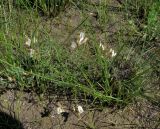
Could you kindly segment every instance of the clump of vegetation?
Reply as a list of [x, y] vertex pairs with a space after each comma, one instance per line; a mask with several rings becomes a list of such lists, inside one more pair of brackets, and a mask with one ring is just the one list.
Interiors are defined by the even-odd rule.
[[[81, 44], [75, 44], [74, 50], [69, 49], [54, 38], [49, 34], [47, 28], [44, 30], [41, 26], [41, 17], [39, 17], [32, 11], [34, 9], [40, 9], [42, 12], [57, 15], [61, 9], [65, 9], [66, 3], [69, 1], [61, 0], [56, 0], [52, 2], [48, 0], [42, 1], [34, 1], [15, 0], [14, 3], [18, 6], [27, 8], [28, 10], [32, 9], [28, 14], [21, 12], [21, 14], [16, 12], [15, 8], [13, 7], [11, 12], [7, 12], [7, 8], [5, 4], [0, 7], [0, 11], [2, 16], [3, 25], [0, 23], [1, 28], [0, 33], [0, 76], [2, 79], [0, 83], [1, 86], [7, 88], [9, 83], [14, 87], [24, 90], [31, 90], [36, 92], [39, 94], [54, 93], [67, 94], [78, 99], [85, 99], [93, 103], [112, 105], [123, 105], [132, 102], [134, 99], [143, 94], [144, 89], [151, 71], [151, 67], [143, 57], [145, 53], [144, 51], [135, 52], [136, 49], [128, 45], [130, 40], [126, 41], [121, 35], [121, 31], [119, 31], [119, 35], [116, 35], [117, 45], [115, 48], [108, 48], [103, 46], [99, 41], [97, 42], [96, 35], [92, 33], [93, 31], [87, 25], [87, 18], [85, 25], [86, 33], [88, 40], [87, 40]], [[137, 30], [136, 33], [140, 33], [140, 36], [143, 37], [143, 42], [150, 42], [153, 38], [157, 39], [159, 34], [158, 27], [159, 29], [158, 16], [159, 7], [153, 3], [149, 10], [143, 10], [147, 7], [143, 4], [137, 9], [134, 7], [137, 5], [130, 6], [131, 1], [124, 4], [128, 12], [135, 9], [138, 11], [135, 14], [136, 18], [141, 18], [143, 22], [139, 24], [144, 26], [142, 31]], [[98, 19], [104, 27], [108, 20], [104, 5], [96, 8], [100, 14], [100, 19]], [[133, 19], [128, 20], [136, 20], [131, 24], [131, 26], [135, 25], [137, 20]], [[81, 33], [80, 38], [83, 37], [83, 33]], [[141, 43], [142, 39], [136, 42]], [[143, 12], [140, 11], [142, 7]], [[138, 35], [134, 41], [137, 40]], [[148, 44], [142, 44], [146, 46]], [[81, 4], [84, 6], [85, 3]]]
[[[149, 47], [153, 46], [157, 41], [158, 39], [159, 41], [159, 36], [160, 36], [158, 31], [159, 29], [160, 24], [159, 20], [160, 6], [160, 2], [155, 0], [149, 0], [145, 1], [145, 0], [140, 1], [136, 0], [134, 1], [130, 0], [125, 2], [124, 6], [129, 13], [128, 14], [130, 20], [133, 20], [132, 25], [135, 24], [133, 25], [137, 26], [137, 30], [138, 36], [142, 39], [141, 42], [144, 46]], [[154, 42], [155, 40], [156, 42]]]
[[31, 8], [29, 9], [34, 9], [34, 11], [37, 11], [43, 15], [52, 16], [52, 17], [57, 16], [58, 13], [60, 13], [60, 11], [65, 9], [67, 5], [68, 3], [69, 5], [69, 0], [24, 0], [26, 1], [22, 0], [13, 0], [13, 5], [18, 8], [23, 8], [27, 9]]

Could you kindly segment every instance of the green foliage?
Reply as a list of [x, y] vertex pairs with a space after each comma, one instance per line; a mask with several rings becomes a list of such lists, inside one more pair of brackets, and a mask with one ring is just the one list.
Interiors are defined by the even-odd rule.
[[153, 4], [150, 8], [150, 9], [147, 19], [147, 23], [145, 29], [146, 34], [148, 38], [148, 40], [157, 39], [160, 35], [160, 31], [159, 33], [160, 27], [160, 23], [158, 19], [160, 11], [160, 2], [155, 2], [157, 3], [153, 3]]
[[31, 8], [29, 9], [32, 9], [33, 8], [42, 13], [45, 15], [56, 16], [60, 11], [65, 9], [67, 4], [69, 3], [69, 0], [14, 0], [14, 5], [16, 5], [18, 7], [23, 7], [27, 9]]
[[[142, 51], [138, 53], [130, 54], [136, 49], [132, 48], [125, 44], [130, 43], [130, 39], [126, 41], [123, 37], [120, 31], [116, 38], [117, 46], [117, 55], [113, 57], [107, 57], [99, 46], [96, 35], [93, 34], [91, 29], [88, 29], [86, 24], [87, 35], [90, 35], [89, 40], [89, 45], [81, 46], [74, 51], [70, 51], [64, 44], [60, 44], [57, 40], [48, 33], [47, 29], [41, 28], [41, 20], [33, 13], [25, 12], [17, 13], [16, 10], [6, 13], [6, 8], [1, 8], [3, 19], [2, 19], [5, 24], [0, 31], [0, 76], [4, 78], [5, 84], [7, 86], [11, 83], [17, 88], [25, 90], [26, 89], [30, 89], [40, 94], [49, 93], [60, 93], [62, 96], [64, 92], [71, 93], [71, 97], [82, 98], [92, 102], [99, 102], [99, 104], [118, 105], [122, 105], [130, 103], [137, 97], [141, 95], [146, 84], [147, 77], [150, 73], [150, 66], [148, 62], [143, 59], [144, 52]], [[131, 11], [136, 10], [132, 17], [135, 22], [138, 19], [143, 26], [141, 31], [136, 28], [140, 27], [135, 23], [132, 24], [138, 27], [134, 27], [135, 31], [148, 42], [159, 35], [159, 20], [158, 22], [159, 8], [158, 4], [154, 4], [148, 9], [149, 5], [147, 2], [135, 0], [134, 2], [130, 0], [125, 3], [125, 7]], [[62, 8], [64, 9], [67, 1], [57, 0], [47, 3], [43, 0], [32, 1], [16, 0], [15, 3], [18, 7], [23, 6], [32, 12], [32, 9], [39, 9], [45, 13], [47, 12], [57, 14]], [[107, 6], [105, 1], [105, 6], [95, 8], [100, 15], [98, 20], [104, 28], [108, 20], [105, 8]], [[27, 47], [25, 44], [27, 38], [31, 41], [31, 46]], [[30, 50], [35, 50], [35, 54], [31, 57]], [[142, 17], [140, 16], [141, 12], [141, 7], [144, 13]], [[34, 38], [38, 39], [35, 43]], [[140, 43], [138, 40], [136, 44]]]
[[124, 6], [126, 10], [127, 14], [129, 20], [131, 20], [131, 25], [135, 30], [134, 36], [135, 35], [137, 35], [137, 38], [140, 40], [137, 45], [142, 45], [142, 46], [147, 48], [149, 47], [153, 47], [153, 45], [155, 45], [154, 41], [158, 41], [160, 36], [159, 29], [160, 31], [159, 13], [160, 15], [160, 2], [156, 0], [140, 0], [142, 1], [136, 0], [135, 1], [129, 0], [128, 2], [128, 0], [124, 2]]

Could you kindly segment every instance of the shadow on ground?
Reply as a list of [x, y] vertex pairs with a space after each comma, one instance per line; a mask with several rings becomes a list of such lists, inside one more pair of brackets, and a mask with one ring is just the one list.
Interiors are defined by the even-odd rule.
[[10, 115], [7, 114], [1, 111], [0, 112], [0, 129], [24, 129], [20, 121], [19, 121]]

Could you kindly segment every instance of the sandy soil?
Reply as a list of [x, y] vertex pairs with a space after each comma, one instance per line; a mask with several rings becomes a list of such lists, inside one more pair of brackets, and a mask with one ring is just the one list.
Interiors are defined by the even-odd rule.
[[[20, 121], [25, 129], [122, 129], [126, 128], [131, 129], [156, 129], [160, 128], [158, 121], [160, 116], [160, 108], [145, 100], [140, 100], [122, 109], [111, 108], [107, 108], [107, 107], [102, 110], [93, 109], [88, 107], [88, 105], [75, 102], [69, 102], [64, 99], [58, 100], [54, 98], [50, 99], [43, 97], [42, 101], [38, 96], [33, 93], [28, 93], [17, 91], [10, 90], [1, 95], [0, 100], [0, 110], [9, 114], [11, 114]], [[79, 114], [76, 109], [78, 104], [83, 106], [84, 112], [81, 114]], [[64, 112], [58, 115], [57, 109], [60, 105], [62, 109], [63, 107]]]

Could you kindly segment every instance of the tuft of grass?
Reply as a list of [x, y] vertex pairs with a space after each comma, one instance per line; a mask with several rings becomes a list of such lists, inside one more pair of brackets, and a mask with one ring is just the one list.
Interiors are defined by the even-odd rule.
[[160, 2], [155, 0], [144, 0], [140, 1], [136, 0], [135, 1], [129, 0], [128, 2], [128, 0], [124, 2], [124, 6], [126, 10], [128, 17], [129, 15], [128, 19], [132, 21], [132, 26], [136, 26], [137, 30], [137, 38], [140, 38], [139, 44], [142, 44], [143, 47], [148, 47], [146, 48], [153, 47], [157, 41], [159, 41], [159, 33], [160, 27], [159, 29], [160, 24], [159, 20], [160, 6]]
[[[15, 8], [10, 8], [13, 10], [9, 12], [5, 4], [1, 5], [0, 11], [2, 16], [2, 20], [0, 32], [0, 69], [0, 75], [3, 79], [1, 85], [5, 83], [6, 87], [11, 83], [13, 87], [24, 90], [33, 90], [39, 94], [56, 93], [62, 95], [67, 94], [78, 99], [87, 99], [88, 102], [101, 105], [106, 104], [111, 106], [115, 105], [120, 106], [125, 105], [133, 101], [138, 97], [142, 95], [145, 88], [148, 77], [151, 71], [151, 67], [143, 57], [146, 51], [135, 52], [136, 48], [133, 47], [140, 43], [139, 39], [132, 47], [129, 46], [130, 40], [123, 39], [123, 32], [119, 31], [119, 35], [116, 35], [117, 45], [115, 48], [117, 55], [112, 57], [107, 54], [99, 47], [100, 40], [99, 42], [95, 33], [94, 35], [91, 27], [87, 24], [91, 24], [87, 20], [81, 25], [85, 25], [86, 33], [89, 40], [86, 44], [80, 46], [74, 51], [70, 51], [64, 44], [60, 44], [57, 40], [50, 35], [48, 30], [43, 28], [41, 22], [42, 19], [35, 14], [28, 6], [41, 8], [43, 12], [49, 11], [51, 6], [53, 12], [57, 14], [60, 8], [56, 8], [61, 6], [65, 6], [64, 1], [54, 1], [48, 5], [45, 0], [37, 3], [34, 3], [30, 1], [16, 1], [18, 6], [26, 5], [24, 6], [29, 10], [19, 13], [17, 12]], [[157, 34], [158, 32], [154, 31], [154, 28], [159, 26], [157, 21], [158, 17], [157, 9], [158, 9], [154, 3], [148, 15], [146, 13], [144, 18], [148, 18], [147, 23], [148, 29], [143, 30], [149, 37], [152, 32]], [[106, 1], [104, 6], [96, 7], [98, 13], [100, 16], [98, 20], [99, 25], [103, 28], [108, 21], [108, 19], [105, 7], [108, 7]], [[31, 42], [31, 46], [26, 46], [27, 39]], [[145, 41], [150, 41], [153, 37], [146, 38]], [[131, 3], [126, 3], [125, 6], [129, 8]], [[86, 16], [84, 9], [82, 12], [82, 16]], [[30, 54], [31, 50], [35, 50], [33, 54]], [[139, 12], [139, 6], [137, 10], [136, 16]], [[84, 5], [86, 3], [82, 3], [78, 6]], [[107, 35], [105, 35], [105, 40], [107, 40]], [[149, 29], [153, 28], [153, 32]], [[109, 48], [105, 51], [109, 52]], [[146, 8], [145, 4], [143, 8]], [[131, 7], [131, 9], [136, 6]]]
[[53, 17], [57, 16], [60, 12], [60, 11], [65, 10], [66, 6], [69, 4], [69, 0], [24, 0], [26, 1], [22, 0], [13, 0], [13, 5], [18, 8], [24, 8], [28, 10], [29, 9], [33, 9], [33, 11], [36, 11], [42, 14], [43, 15], [53, 16]]

